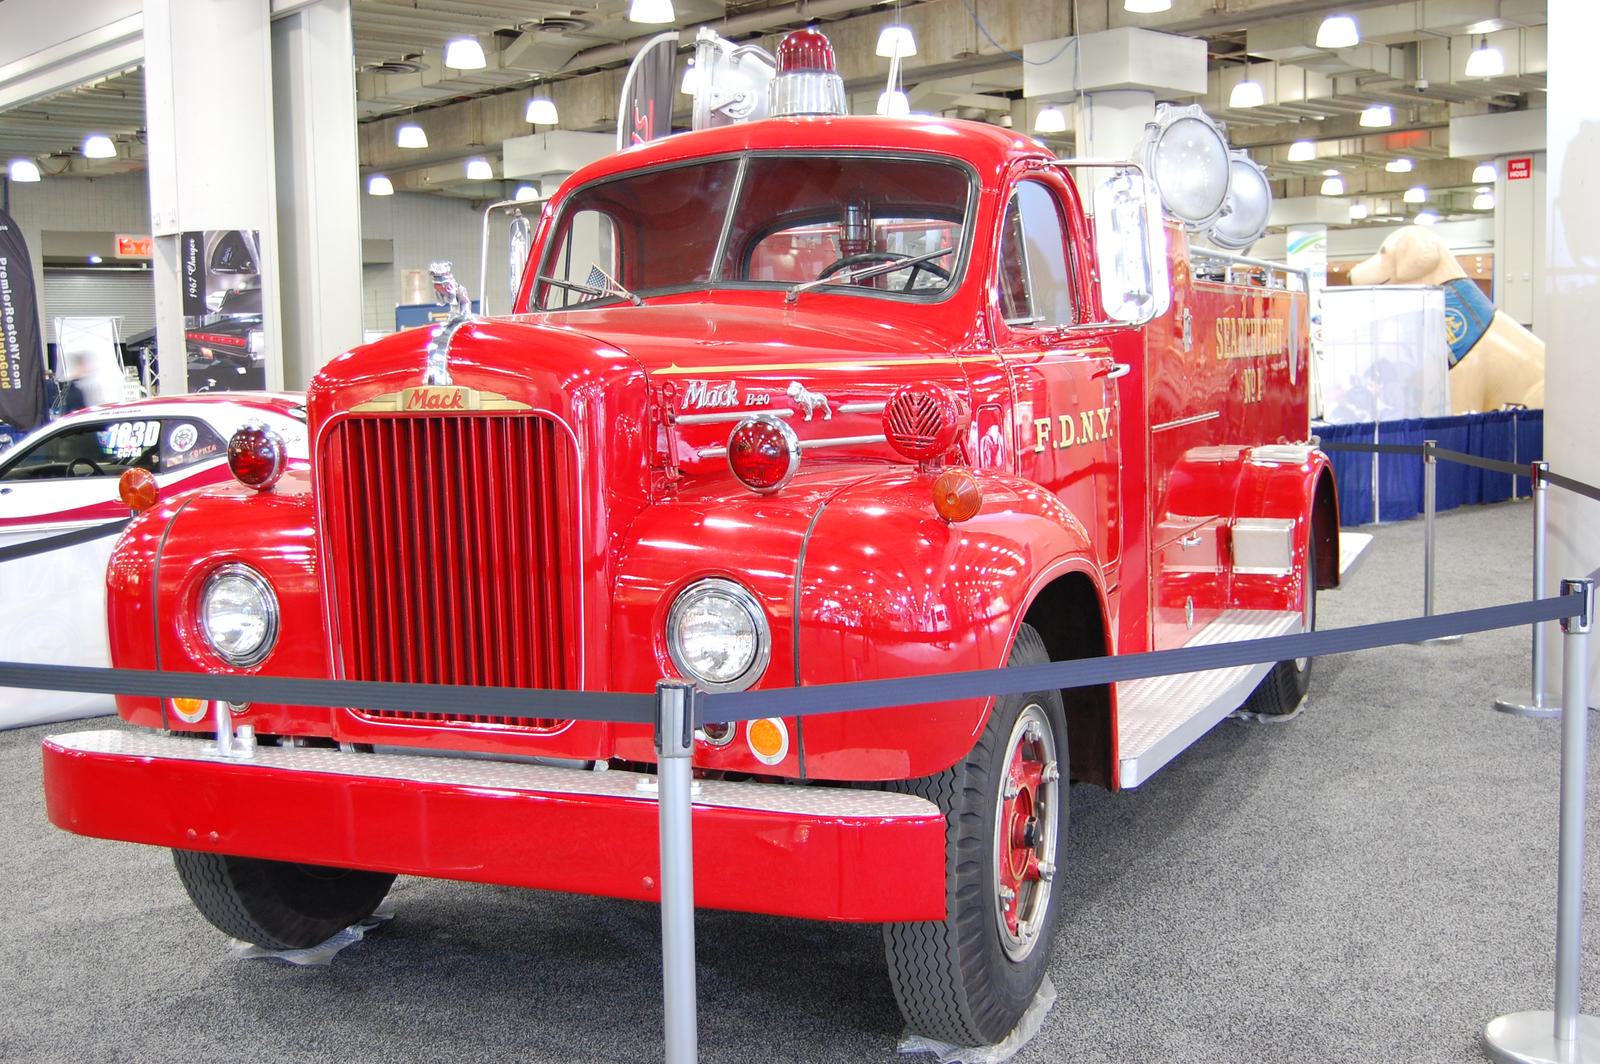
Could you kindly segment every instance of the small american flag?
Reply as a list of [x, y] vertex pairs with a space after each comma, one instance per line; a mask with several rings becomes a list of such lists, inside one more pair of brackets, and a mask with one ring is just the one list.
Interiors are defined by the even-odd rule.
[[598, 265], [592, 264], [586, 282], [586, 286], [599, 291], [607, 295], [621, 295], [619, 287]]

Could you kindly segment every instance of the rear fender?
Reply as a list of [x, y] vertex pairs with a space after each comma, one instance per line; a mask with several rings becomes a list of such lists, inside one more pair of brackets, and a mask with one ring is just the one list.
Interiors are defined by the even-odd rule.
[[1243, 456], [1230, 529], [1233, 566], [1230, 602], [1236, 609], [1293, 610], [1301, 609], [1306, 555], [1310, 542], [1317, 546], [1317, 588], [1337, 587], [1339, 570], [1338, 513], [1331, 466], [1324, 452], [1308, 444], [1262, 446], [1250, 449]]
[[[975, 473], [984, 494], [983, 510], [971, 520], [952, 525], [933, 512], [930, 477], [903, 469], [856, 484], [829, 500], [806, 539], [797, 594], [794, 659], [796, 686], [1003, 667], [1017, 631], [1041, 589], [1072, 571], [1085, 574], [1103, 605], [1103, 586], [1087, 531], [1056, 497], [1030, 482], [997, 473]], [[809, 716], [802, 719], [807, 773], [818, 778], [872, 780], [918, 777], [942, 771], [967, 753], [985, 725], [993, 698], [974, 698], [911, 706]]]

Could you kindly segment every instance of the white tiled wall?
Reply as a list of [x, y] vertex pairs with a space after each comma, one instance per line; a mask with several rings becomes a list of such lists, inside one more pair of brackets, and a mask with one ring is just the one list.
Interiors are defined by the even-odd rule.
[[[34, 268], [38, 290], [43, 291], [42, 259], [42, 231], [103, 232], [141, 234], [151, 230], [146, 177], [141, 171], [112, 177], [90, 179], [68, 178], [49, 178], [37, 183], [9, 183], [9, 213], [22, 230]], [[50, 317], [49, 307], [41, 309], [41, 319]]]
[[[394, 262], [363, 267], [363, 323], [366, 330], [392, 331], [395, 327], [394, 307], [401, 301], [401, 277], [406, 269], [426, 270], [432, 261], [448, 260], [454, 262], [457, 278], [464, 282], [472, 296], [477, 299], [481, 240], [481, 215], [468, 200], [421, 194], [398, 193], [389, 197], [362, 196], [362, 235], [365, 240], [393, 240]], [[431, 301], [431, 290], [424, 301]]]

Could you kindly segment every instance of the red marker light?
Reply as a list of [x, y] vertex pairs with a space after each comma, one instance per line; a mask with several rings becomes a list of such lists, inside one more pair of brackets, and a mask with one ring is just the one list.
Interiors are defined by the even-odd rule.
[[831, 74], [837, 72], [834, 51], [828, 38], [815, 29], [808, 27], [788, 33], [777, 48], [776, 67], [778, 74], [818, 73]]
[[728, 455], [731, 470], [741, 484], [753, 491], [764, 494], [778, 491], [789, 481], [798, 465], [799, 443], [794, 431], [786, 424], [774, 417], [756, 416], [744, 419], [734, 429], [729, 438]]
[[270, 491], [283, 474], [286, 462], [286, 451], [282, 439], [270, 429], [260, 423], [251, 423], [243, 426], [234, 433], [229, 442], [228, 455], [230, 470], [240, 482], [258, 491]]

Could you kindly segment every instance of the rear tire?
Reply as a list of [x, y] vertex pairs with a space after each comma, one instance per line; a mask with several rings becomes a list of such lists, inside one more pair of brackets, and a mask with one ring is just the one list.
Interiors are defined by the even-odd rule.
[[[1284, 716], [1292, 713], [1298, 708], [1308, 692], [1313, 659], [1308, 657], [1277, 662], [1242, 707], [1243, 712], [1272, 716]], [[1316, 627], [1316, 576], [1317, 572], [1315, 538], [1313, 534], [1307, 543], [1306, 566], [1303, 576], [1304, 589], [1303, 610], [1304, 631], [1314, 631]]]
[[[1059, 916], [1057, 863], [1064, 858], [1068, 816], [1066, 719], [1059, 689], [999, 698], [983, 733], [965, 759], [935, 776], [890, 784], [891, 789], [917, 794], [937, 803], [947, 819], [946, 920], [885, 924], [884, 933], [889, 975], [903, 1015], [913, 1032], [959, 1046], [994, 1044], [1012, 1030], [1035, 997], [1045, 975]], [[1011, 667], [1048, 663], [1049, 658], [1038, 632], [1024, 624], [1007, 663]]]
[[272, 950], [301, 949], [320, 944], [337, 932], [371, 915], [386, 895], [396, 877], [392, 874], [317, 866], [174, 849], [173, 856], [176, 869], [194, 905], [209, 922], [229, 936]]

